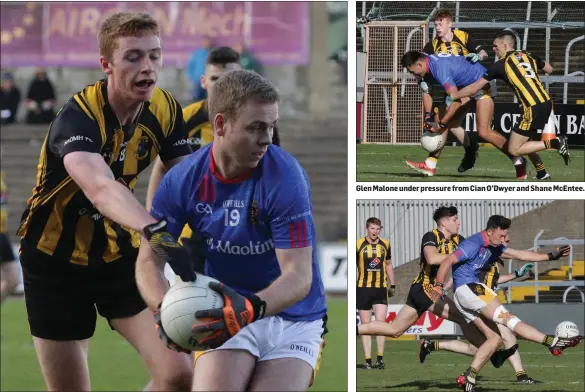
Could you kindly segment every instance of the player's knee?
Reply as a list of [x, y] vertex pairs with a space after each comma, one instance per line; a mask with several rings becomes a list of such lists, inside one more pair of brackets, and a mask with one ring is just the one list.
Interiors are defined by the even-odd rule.
[[508, 145], [508, 151], [511, 155], [516, 156], [520, 155], [519, 154], [519, 150], [518, 146]]
[[517, 316], [507, 311], [503, 305], [499, 305], [494, 312], [493, 321], [500, 324], [505, 325], [513, 332], [516, 327], [521, 321]]
[[165, 366], [164, 369], [156, 369], [158, 370], [153, 376], [152, 384], [153, 390], [163, 390], [186, 391], [190, 391], [193, 377], [193, 368], [188, 360], [181, 366]]

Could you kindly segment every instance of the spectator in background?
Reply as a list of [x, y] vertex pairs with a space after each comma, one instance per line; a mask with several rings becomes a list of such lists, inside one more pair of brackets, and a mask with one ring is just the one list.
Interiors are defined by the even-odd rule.
[[10, 124], [16, 122], [16, 117], [21, 98], [21, 93], [15, 84], [12, 75], [9, 73], [4, 73], [2, 76], [0, 92], [0, 124]]
[[203, 40], [203, 47], [200, 48], [193, 51], [192, 55], [187, 67], [187, 76], [189, 80], [193, 85], [192, 96], [193, 101], [196, 102], [207, 98], [206, 90], [202, 87], [200, 82], [201, 78], [205, 73], [206, 67], [206, 63], [209, 52], [213, 47], [213, 43], [210, 38], [206, 37]]
[[342, 69], [342, 71], [344, 75], [344, 82], [346, 86], [348, 82], [348, 49], [347, 45], [344, 45], [344, 46], [338, 49], [330, 58], [330, 60], [332, 60], [336, 62]]
[[17, 262], [9, 239], [7, 233], [7, 212], [5, 207], [7, 202], [7, 189], [4, 178], [4, 173], [0, 170], [0, 304], [11, 294], [13, 293], [19, 282], [19, 266]]
[[263, 75], [263, 68], [261, 64], [253, 54], [248, 49], [243, 41], [241, 41], [234, 46], [234, 50], [239, 53], [240, 57], [240, 63], [243, 69], [253, 71], [260, 75]]
[[28, 92], [26, 101], [27, 113], [27, 123], [32, 124], [49, 124], [53, 119], [55, 115], [55, 111], [56, 97], [53, 85], [49, 79], [46, 72], [42, 68], [37, 68], [34, 79], [31, 82]]

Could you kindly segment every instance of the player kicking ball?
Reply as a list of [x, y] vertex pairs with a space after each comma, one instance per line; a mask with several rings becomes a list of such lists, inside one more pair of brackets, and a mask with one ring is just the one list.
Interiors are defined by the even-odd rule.
[[499, 215], [489, 217], [485, 230], [475, 234], [460, 244], [458, 249], [441, 262], [433, 290], [432, 296], [436, 301], [443, 296], [443, 288], [445, 280], [451, 267], [455, 290], [454, 295], [455, 304], [466, 319], [477, 325], [488, 339], [479, 347], [473, 358], [471, 365], [465, 372], [461, 381], [467, 392], [475, 391], [476, 376], [488, 360], [502, 343], [501, 335], [495, 323], [503, 325], [522, 338], [545, 345], [553, 355], [560, 356], [564, 349], [577, 346], [583, 337], [579, 335], [573, 338], [562, 338], [558, 336], [547, 335], [537, 330], [506, 310], [493, 290], [479, 280], [479, 271], [494, 263], [498, 257], [511, 258], [516, 260], [534, 262], [556, 260], [569, 254], [570, 247], [566, 246], [547, 254], [512, 249], [503, 244], [511, 224], [511, 220]]
[[509, 145], [510, 153], [517, 156], [525, 155], [549, 149], [557, 149], [567, 166], [570, 160], [567, 136], [559, 136], [555, 139], [544, 141], [529, 140], [538, 136], [538, 130], [542, 130], [549, 119], [552, 109], [552, 100], [542, 84], [536, 70], [543, 70], [547, 73], [551, 73], [553, 69], [550, 65], [538, 57], [529, 54], [515, 49], [515, 37], [512, 32], [504, 31], [497, 35], [493, 42], [493, 49], [499, 60], [489, 68], [483, 77], [459, 91], [453, 89], [450, 93], [451, 98], [456, 100], [465, 97], [473, 96], [491, 81], [495, 79], [502, 79], [511, 87], [522, 106], [522, 122], [515, 126], [510, 136]]
[[[461, 56], [442, 55], [428, 55], [415, 51], [409, 51], [402, 58], [402, 65], [413, 75], [424, 78], [429, 73], [444, 89], [451, 96], [461, 87], [465, 87], [479, 80], [487, 71], [485, 67], [478, 63], [471, 63]], [[476, 118], [478, 135], [496, 147], [512, 161], [516, 170], [516, 179], [523, 180], [527, 179], [526, 162], [522, 157], [514, 156], [509, 153], [506, 138], [491, 128], [491, 122], [493, 117], [494, 103], [492, 99], [490, 86], [486, 86], [471, 97], [476, 101]], [[425, 122], [425, 127], [432, 132], [443, 132], [454, 115], [462, 107], [462, 102], [454, 101], [438, 123]], [[543, 179], [547, 174], [539, 156], [532, 154], [530, 158], [537, 169], [537, 178]]]
[[[273, 129], [278, 119], [278, 94], [270, 82], [253, 72], [238, 70], [227, 73], [217, 80], [208, 103], [209, 117], [214, 129], [214, 141], [195, 152], [166, 174], [156, 192], [152, 203], [151, 214], [163, 221], [171, 236], [178, 238], [185, 224], [204, 238], [205, 274], [223, 283], [208, 285], [225, 298], [224, 308], [195, 312], [197, 318], [212, 318], [209, 322], [192, 328], [194, 336], [209, 332], [210, 336], [198, 342], [211, 349], [197, 353], [192, 387], [193, 391], [306, 390], [312, 384], [324, 344], [323, 336], [326, 332], [326, 301], [316, 255], [316, 243], [309, 184], [305, 171], [289, 153], [271, 144]], [[144, 243], [140, 250], [136, 272], [138, 285], [149, 307], [158, 311], [168, 286], [163, 274], [164, 262]], [[168, 338], [159, 321], [159, 332], [170, 348], [181, 350]]]
[[[434, 300], [431, 296], [438, 268], [444, 258], [455, 250], [464, 237], [458, 234], [460, 225], [457, 208], [452, 206], [447, 208], [443, 206], [436, 210], [433, 217], [437, 225], [436, 229], [429, 232], [424, 235], [421, 242], [420, 272], [411, 285], [406, 303], [392, 322], [388, 323], [378, 320], [363, 324], [357, 325], [357, 335], [370, 335], [387, 336], [396, 338], [400, 336], [417, 321], [420, 316], [427, 310], [440, 317], [454, 322], [460, 325], [464, 334], [468, 340], [478, 347], [485, 342], [486, 338], [474, 324], [467, 321], [459, 311], [451, 299], [445, 297]], [[506, 359], [515, 352], [516, 346], [506, 350], [500, 350], [491, 357], [492, 364], [497, 368], [501, 366]], [[425, 359], [421, 358], [421, 364]], [[460, 344], [466, 345], [465, 341]]]
[[[477, 348], [471, 344], [458, 340], [447, 340], [435, 341], [422, 339], [420, 344], [419, 353], [419, 357], [422, 364], [433, 351], [449, 351], [466, 355], [473, 356], [477, 353]], [[497, 292], [497, 285], [511, 281], [522, 277], [532, 269], [534, 265], [533, 263], [525, 264], [518, 270], [511, 274], [500, 275], [500, 265], [504, 265], [503, 259], [497, 258], [496, 262], [480, 271], [480, 280], [494, 291]], [[508, 359], [515, 372], [517, 384], [532, 384], [543, 383], [528, 376], [522, 363], [519, 350], [517, 350]], [[518, 345], [516, 337], [512, 331], [502, 325], [498, 324], [498, 328], [501, 334], [506, 350]], [[452, 286], [454, 280], [451, 278], [445, 286], [445, 291], [449, 290]], [[506, 236], [503, 244], [508, 247], [510, 242], [510, 237]]]

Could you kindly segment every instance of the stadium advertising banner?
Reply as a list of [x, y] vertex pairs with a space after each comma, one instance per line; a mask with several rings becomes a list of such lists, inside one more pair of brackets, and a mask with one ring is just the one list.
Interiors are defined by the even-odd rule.
[[326, 293], [347, 293], [348, 266], [347, 252], [348, 252], [347, 244], [329, 243], [324, 243], [319, 245], [319, 257], [320, 271]]
[[[585, 106], [573, 104], [554, 104], [554, 110], [553, 123], [556, 134], [568, 135], [569, 146], [581, 146], [585, 145]], [[494, 129], [505, 135], [509, 134], [515, 125], [522, 121], [521, 114], [521, 109], [518, 104], [510, 103], [495, 103], [494, 118], [492, 124]], [[475, 118], [475, 113], [468, 113], [465, 120], [465, 130], [469, 132], [477, 132]], [[451, 135], [448, 137], [455, 139]]]
[[309, 11], [307, 2], [280, 2], [266, 3], [244, 2], [52, 2], [44, 3], [2, 2], [0, 6], [1, 16], [0, 21], [2, 52], [1, 67], [40, 66], [97, 67], [98, 63], [97, 33], [103, 20], [114, 13], [122, 11], [146, 11], [159, 22], [164, 53], [164, 66], [185, 66], [194, 50], [203, 47], [207, 37], [214, 46], [227, 45], [237, 47], [243, 44], [264, 65], [303, 65], [309, 62]]
[[[428, 311], [425, 311], [419, 318], [404, 334], [411, 335], [457, 335], [456, 324], [452, 322], [439, 317]], [[391, 323], [404, 305], [388, 305], [388, 311], [386, 321]], [[356, 312], [357, 324], [358, 326], [360, 324], [359, 311]], [[374, 321], [374, 316], [371, 317]]]

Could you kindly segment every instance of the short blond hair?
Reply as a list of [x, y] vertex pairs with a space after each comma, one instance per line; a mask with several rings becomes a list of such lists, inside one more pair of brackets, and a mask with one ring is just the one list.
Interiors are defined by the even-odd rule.
[[106, 60], [111, 61], [111, 57], [113, 53], [117, 48], [117, 38], [122, 37], [140, 37], [148, 35], [153, 35], [160, 36], [159, 27], [157, 22], [153, 17], [146, 13], [139, 13], [121, 12], [112, 15], [103, 22], [98, 33], [98, 44], [100, 53]]
[[223, 113], [229, 119], [233, 119], [238, 115], [239, 111], [247, 102], [251, 101], [263, 104], [279, 103], [280, 98], [278, 92], [268, 80], [254, 72], [245, 70], [235, 70], [227, 73], [220, 77], [215, 83], [213, 89], [213, 94], [209, 97], [208, 106], [210, 119], [214, 118], [216, 114]]

